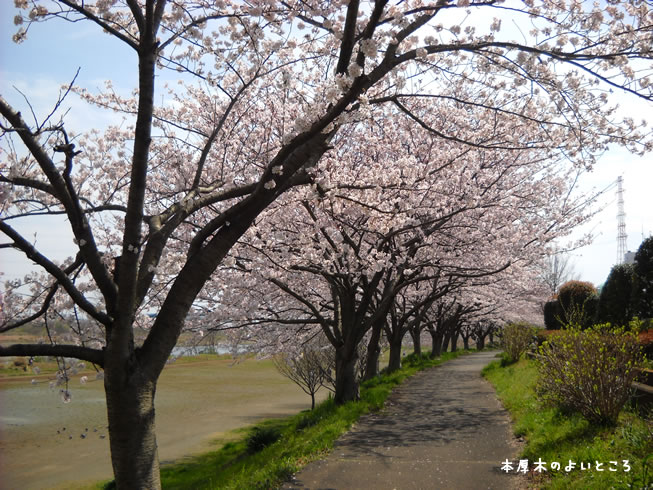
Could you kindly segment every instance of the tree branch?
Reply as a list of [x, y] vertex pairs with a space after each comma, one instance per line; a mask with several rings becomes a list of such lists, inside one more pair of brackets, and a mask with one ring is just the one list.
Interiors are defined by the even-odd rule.
[[127, 44], [137, 52], [139, 49], [138, 43], [117, 30], [82, 6], [77, 5], [69, 0], [58, 0], [62, 3], [98, 25], [108, 32]]
[[90, 362], [104, 368], [104, 351], [102, 350], [73, 345], [31, 344], [15, 344], [8, 346], [0, 346], [0, 357], [23, 356], [45, 356], [73, 358]]
[[109, 316], [97, 310], [94, 305], [89, 302], [63, 271], [46, 257], [39, 252], [15, 230], [9, 225], [3, 221], [0, 221], [0, 230], [13, 240], [15, 248], [19, 249], [31, 260], [45, 269], [49, 274], [53, 276], [66, 291], [74, 302], [95, 319], [105, 325], [109, 325], [111, 321]]

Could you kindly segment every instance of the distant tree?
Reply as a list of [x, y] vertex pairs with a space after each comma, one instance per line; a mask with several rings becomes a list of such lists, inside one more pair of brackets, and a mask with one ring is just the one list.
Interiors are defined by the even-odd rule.
[[299, 386], [303, 391], [311, 397], [311, 410], [315, 409], [315, 396], [318, 391], [330, 378], [330, 372], [334, 368], [335, 360], [335, 352], [328, 345], [321, 349], [313, 345], [309, 345], [302, 349], [299, 353], [287, 352], [282, 352], [274, 357], [274, 362], [277, 369], [283, 376], [289, 379]]
[[606, 282], [601, 291], [599, 299], [597, 317], [599, 323], [608, 323], [621, 326], [627, 325], [632, 317], [632, 306], [631, 297], [633, 277], [633, 266], [630, 264], [620, 264], [614, 266], [611, 271]]
[[576, 276], [573, 263], [570, 261], [570, 257], [556, 250], [553, 254], [548, 256], [542, 263], [540, 278], [543, 284], [545, 285], [552, 295], [556, 294], [561, 285], [570, 280], [576, 279]]
[[472, 337], [475, 341], [477, 350], [481, 350], [485, 348], [486, 338], [492, 335], [500, 329], [499, 325], [497, 322], [490, 319], [481, 319], [474, 323], [473, 333]]
[[642, 242], [635, 256], [635, 262], [633, 266], [632, 305], [633, 315], [642, 318], [653, 318], [653, 237], [650, 237]]

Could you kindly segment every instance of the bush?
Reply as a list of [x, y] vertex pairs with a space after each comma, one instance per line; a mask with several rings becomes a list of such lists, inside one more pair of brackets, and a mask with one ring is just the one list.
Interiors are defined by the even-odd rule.
[[527, 351], [536, 334], [536, 328], [526, 323], [509, 323], [503, 328], [502, 341], [502, 346], [506, 357], [502, 362], [504, 364], [518, 361], [522, 354]]
[[559, 303], [557, 299], [553, 299], [548, 301], [544, 305], [543, 309], [544, 321], [545, 327], [549, 330], [556, 330], [561, 328], [560, 318], [562, 317], [562, 314]]
[[631, 385], [637, 375], [635, 368], [642, 363], [641, 349], [635, 334], [627, 332], [623, 329], [612, 329], [609, 324], [595, 326], [584, 331], [574, 328], [563, 331], [540, 347], [540, 373], [537, 390], [539, 398], [562, 409], [577, 411], [591, 422], [610, 425], [615, 424], [620, 411], [631, 395]]
[[281, 430], [277, 427], [260, 427], [256, 426], [250, 433], [246, 441], [247, 453], [253, 454], [260, 451], [277, 441], [281, 436]]
[[613, 267], [601, 291], [598, 306], [597, 320], [601, 323], [610, 323], [613, 325], [626, 326], [632, 318], [631, 303], [631, 297], [633, 277], [633, 266], [630, 264], [620, 264]]
[[561, 286], [558, 295], [559, 306], [561, 311], [560, 320], [564, 326], [578, 326], [582, 328], [586, 328], [593, 324], [595, 319], [598, 302], [598, 294], [596, 289], [590, 282], [577, 281], [573, 280], [567, 282]]

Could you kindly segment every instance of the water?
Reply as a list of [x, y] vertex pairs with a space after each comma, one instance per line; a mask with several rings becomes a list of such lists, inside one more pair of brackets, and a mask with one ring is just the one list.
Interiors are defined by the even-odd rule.
[[[200, 345], [196, 346], [177, 346], [172, 349], [171, 357], [179, 357], [192, 356], [202, 354], [214, 354], [221, 355], [232, 354], [231, 348], [223, 345]], [[238, 349], [238, 353], [242, 353], [247, 352], [245, 348], [241, 346]]]

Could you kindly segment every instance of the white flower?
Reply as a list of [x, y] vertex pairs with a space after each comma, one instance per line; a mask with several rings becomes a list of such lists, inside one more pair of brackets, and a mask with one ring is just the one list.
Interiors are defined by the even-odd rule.
[[12, 36], [12, 40], [16, 43], [18, 44], [22, 42], [26, 39], [26, 30], [22, 27], [17, 33]]
[[269, 190], [274, 188], [276, 187], [276, 183], [274, 180], [270, 180], [264, 184], [264, 188]]
[[361, 42], [361, 50], [367, 57], [371, 58], [375, 58], [377, 55], [377, 50], [378, 50], [376, 42], [370, 39], [366, 39]]
[[427, 58], [428, 54], [428, 52], [425, 48], [421, 47], [416, 50], [416, 56], [421, 59], [423, 59]]
[[363, 71], [362, 67], [356, 63], [354, 62], [348, 66], [348, 72], [350, 76], [355, 78], [361, 75]]
[[282, 175], [283, 173], [283, 167], [281, 166], [274, 166], [272, 169], [272, 174], [278, 175]]
[[82, 376], [80, 379], [80, 384], [85, 385], [87, 383], [88, 379], [88, 377], [86, 376]]

